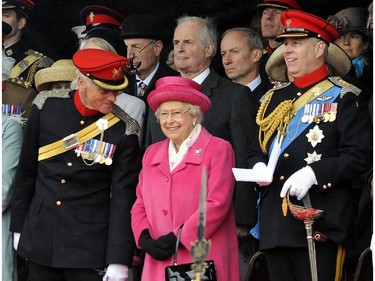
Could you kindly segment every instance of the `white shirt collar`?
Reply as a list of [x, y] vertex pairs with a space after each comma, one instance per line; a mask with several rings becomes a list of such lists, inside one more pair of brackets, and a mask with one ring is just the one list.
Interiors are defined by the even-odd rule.
[[255, 79], [250, 82], [247, 86], [248, 87], [252, 90], [250, 91], [253, 91], [259, 86], [261, 82], [261, 78], [259, 74]]
[[137, 74], [136, 77], [136, 78], [138, 82], [137, 81], [137, 85], [139, 85], [139, 83], [143, 81], [147, 86], [149, 85], [152, 79], [157, 71], [158, 67], [159, 67], [159, 63], [158, 63], [154, 70], [151, 73], [145, 80], [141, 80], [138, 76]]
[[205, 79], [206, 79], [210, 72], [210, 68], [208, 68], [202, 72], [198, 75], [192, 79], [194, 81], [198, 83], [198, 84], [202, 84]]

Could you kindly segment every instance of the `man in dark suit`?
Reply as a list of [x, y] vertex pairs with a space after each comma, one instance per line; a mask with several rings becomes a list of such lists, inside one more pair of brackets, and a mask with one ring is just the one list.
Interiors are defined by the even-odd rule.
[[58, 280], [75, 281], [79, 280], [102, 281], [127, 280], [129, 268], [132, 264], [135, 245], [130, 223], [130, 210], [135, 200], [135, 190], [140, 169], [138, 136], [139, 130], [138, 123], [114, 104], [120, 89], [125, 88], [128, 83], [123, 71], [128, 64], [127, 58], [100, 49], [85, 49], [77, 52], [73, 57], [73, 61], [78, 69], [78, 89], [73, 91], [63, 90], [57, 95], [40, 93], [35, 100], [27, 124], [18, 168], [16, 173], [14, 194], [11, 205], [11, 222], [10, 229], [14, 234], [14, 243], [17, 253], [29, 261], [29, 271], [31, 280]]
[[146, 142], [146, 136], [149, 111], [149, 107], [147, 104], [147, 97], [151, 90], [155, 89], [155, 83], [159, 78], [167, 76], [177, 76], [178, 73], [167, 66], [160, 58], [166, 41], [162, 33], [161, 27], [157, 19], [152, 16], [144, 14], [135, 14], [125, 18], [122, 23], [122, 32], [121, 34], [127, 48], [127, 56], [131, 62], [130, 71], [132, 71], [134, 80], [126, 91], [127, 93], [138, 97], [146, 103], [146, 110], [141, 134], [142, 150], [145, 148]]
[[[246, 27], [235, 27], [224, 32], [221, 38], [220, 48], [221, 52], [223, 66], [227, 76], [234, 82], [247, 86], [252, 91], [253, 99], [260, 104], [260, 98], [273, 86], [268, 80], [262, 79], [259, 73], [259, 64], [263, 49], [262, 39], [256, 31]], [[238, 183], [239, 186], [236, 191], [235, 210], [240, 258], [240, 266], [241, 280], [245, 280], [247, 274], [249, 261], [258, 249], [258, 243], [259, 235], [253, 227], [253, 209], [248, 207], [253, 203], [252, 200], [254, 196], [254, 183]]]

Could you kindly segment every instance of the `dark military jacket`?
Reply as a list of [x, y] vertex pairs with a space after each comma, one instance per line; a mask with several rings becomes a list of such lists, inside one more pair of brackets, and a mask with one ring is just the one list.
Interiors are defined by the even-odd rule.
[[25, 45], [24, 40], [21, 39], [4, 50], [6, 55], [15, 59], [15, 63], [12, 72], [16, 74], [11, 76], [11, 78], [19, 78], [23, 80], [35, 88], [34, 78], [37, 71], [44, 68], [52, 65], [54, 61], [49, 58], [41, 53], [34, 50], [30, 49]]
[[[103, 142], [115, 145], [112, 165], [107, 165], [85, 160], [72, 149], [60, 154], [38, 162], [38, 152], [39, 148], [64, 138], [97, 121], [103, 114], [99, 113], [93, 116], [81, 116], [74, 103], [74, 95], [79, 93], [65, 91], [65, 94], [59, 93], [51, 97], [51, 93], [45, 95], [39, 94], [34, 103], [27, 125], [18, 168], [16, 174], [14, 195], [12, 201], [12, 217], [10, 229], [13, 232], [22, 232], [17, 253], [31, 261], [48, 267], [83, 268], [104, 267], [108, 264], [115, 263], [125, 264], [131, 267], [135, 245], [130, 222], [130, 211], [135, 199], [135, 191], [140, 169], [138, 138], [136, 132], [122, 116], [120, 121], [104, 131]], [[100, 139], [100, 134], [94, 138]]]
[[[372, 129], [367, 104], [361, 95], [359, 89], [345, 82], [339, 78], [330, 78], [341, 90], [337, 98], [329, 103], [337, 103], [337, 109], [336, 118], [331, 122], [324, 122], [314, 121], [301, 132], [287, 130], [284, 139], [293, 137], [296, 133], [296, 139], [289, 144], [279, 157], [275, 170], [272, 183], [268, 186], [262, 188], [262, 199], [260, 215], [260, 249], [267, 249], [278, 247], [298, 247], [307, 246], [304, 222], [296, 219], [288, 210], [287, 216], [283, 216], [280, 192], [286, 180], [294, 173], [308, 164], [315, 173], [317, 184], [312, 186], [309, 191], [312, 207], [323, 210], [323, 216], [315, 221], [313, 228], [335, 242], [341, 244], [345, 243], [347, 237], [351, 213], [351, 181], [369, 168], [372, 161]], [[283, 85], [273, 89], [274, 93], [265, 114], [267, 117], [283, 100], [294, 100], [321, 81], [321, 80], [311, 80], [304, 87], [300, 88], [293, 83]], [[320, 141], [313, 147], [307, 134], [313, 130], [317, 131], [321, 129]], [[259, 161], [268, 161], [257, 156], [256, 149], [254, 145], [254, 154], [249, 164], [249, 168]], [[291, 202], [300, 206], [304, 204], [290, 195]], [[270, 141], [266, 151], [270, 151]]]

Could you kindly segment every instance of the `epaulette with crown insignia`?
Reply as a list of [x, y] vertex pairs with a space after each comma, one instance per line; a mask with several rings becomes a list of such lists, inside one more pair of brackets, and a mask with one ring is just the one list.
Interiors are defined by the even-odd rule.
[[59, 89], [55, 90], [50, 90], [42, 91], [39, 93], [38, 94], [33, 101], [33, 105], [34, 104], [39, 108], [37, 109], [42, 109], [46, 100], [49, 98], [67, 98], [71, 97], [69, 95], [70, 90], [68, 89]]
[[18, 78], [11, 78], [6, 81], [16, 85], [20, 86], [27, 89], [32, 87], [32, 85], [28, 82], [25, 80]]
[[362, 91], [362, 90], [348, 82], [342, 79], [341, 77], [337, 76], [333, 76], [328, 78], [330, 81], [341, 88], [340, 97], [341, 99], [346, 93], [350, 93], [348, 92], [355, 94], [357, 97]]
[[137, 121], [131, 117], [131, 116], [118, 106], [119, 105], [114, 104], [112, 111], [112, 113], [116, 116], [126, 124], [126, 130], [125, 134], [128, 136], [129, 135], [135, 135], [139, 136], [140, 134], [140, 127]]
[[284, 88], [290, 85], [290, 82], [278, 82], [278, 81], [275, 83], [274, 84], [273, 88], [272, 88], [265, 93], [260, 99], [260, 103], [261, 102], [269, 95], [273, 92]]

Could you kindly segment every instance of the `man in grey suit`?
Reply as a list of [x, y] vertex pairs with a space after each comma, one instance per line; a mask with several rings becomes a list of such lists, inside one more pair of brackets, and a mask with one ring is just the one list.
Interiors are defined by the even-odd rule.
[[[215, 136], [225, 139], [231, 143], [235, 152], [237, 167], [246, 167], [246, 160], [251, 142], [257, 138], [255, 120], [257, 107], [257, 103], [248, 87], [233, 82], [226, 78], [219, 76], [215, 70], [210, 68], [211, 60], [215, 56], [217, 49], [217, 41], [218, 35], [212, 19], [187, 16], [183, 16], [177, 20], [177, 25], [175, 29], [173, 41], [174, 47], [174, 59], [175, 65], [181, 76], [189, 78], [202, 85], [203, 93], [209, 97], [211, 101], [211, 109], [205, 113], [203, 124], [207, 130]], [[250, 228], [256, 224], [257, 218], [256, 204], [257, 194], [253, 189], [249, 192], [250, 184], [246, 183], [237, 183], [235, 200], [236, 218], [237, 224], [240, 224], [240, 216], [243, 216], [244, 209], [246, 209], [246, 225]], [[148, 134], [148, 138], [152, 140], [151, 143], [164, 139], [165, 137], [161, 131], [160, 126], [156, 121], [154, 114], [150, 111], [149, 117]]]

